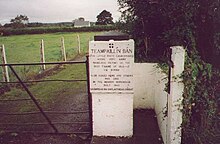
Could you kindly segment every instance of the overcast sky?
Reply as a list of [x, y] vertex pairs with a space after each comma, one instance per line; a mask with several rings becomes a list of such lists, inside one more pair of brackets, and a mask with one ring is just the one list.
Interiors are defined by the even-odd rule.
[[3, 24], [8, 22], [13, 18], [20, 14], [28, 15], [30, 23], [31, 22], [63, 22], [61, 21], [69, 22], [79, 17], [83, 17], [87, 20], [92, 21], [96, 21], [96, 17], [102, 10], [106, 9], [106, 10], [111, 12], [115, 21], [116, 20], [120, 17], [120, 12], [119, 14], [118, 9], [117, 0], [0, 0], [0, 23]]

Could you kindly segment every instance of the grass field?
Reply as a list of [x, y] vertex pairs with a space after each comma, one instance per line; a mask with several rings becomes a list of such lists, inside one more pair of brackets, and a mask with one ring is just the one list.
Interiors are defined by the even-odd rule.
[[64, 37], [67, 56], [68, 59], [72, 58], [76, 53], [77, 51], [77, 35], [79, 34], [81, 42], [81, 48], [83, 53], [87, 52], [88, 45], [88, 41], [91, 40], [96, 33], [94, 32], [90, 32], [92, 33], [58, 33], [50, 34], [28, 35], [12, 36], [6, 37], [0, 37], [0, 45], [4, 44], [5, 46], [7, 58], [8, 63], [12, 63], [17, 62], [15, 63], [28, 62], [39, 62], [40, 60], [40, 43], [41, 39], [43, 39], [45, 44], [45, 58], [47, 62], [50, 61], [56, 61], [60, 60], [60, 55], [61, 37]]
[[[60, 53], [61, 37], [64, 37], [65, 41], [65, 45], [67, 54], [67, 59], [71, 59], [77, 57], [80, 59], [88, 50], [88, 43], [89, 39], [92, 40], [94, 35], [99, 33], [58, 33], [54, 34], [34, 35], [11, 36], [9, 37], [0, 37], [0, 44], [5, 44], [7, 59], [8, 63], [15, 63], [36, 62], [40, 62], [40, 42], [42, 38], [45, 42], [45, 54], [47, 62], [56, 61], [60, 61]], [[86, 93], [86, 82], [47, 82], [43, 83], [34, 83], [28, 86], [29, 89], [38, 100], [43, 107], [49, 107], [52, 103], [56, 103], [63, 99], [70, 97], [78, 93]], [[78, 79], [86, 79], [86, 69], [85, 64], [77, 65], [65, 65], [58, 68], [54, 70], [53, 74], [45, 74], [47, 75], [40, 79], [65, 79], [69, 80]], [[29, 97], [25, 91], [17, 83], [17, 86], [12, 85], [10, 88], [11, 90], [2, 95], [1, 95], [0, 99], [20, 99]], [[16, 71], [18, 72], [19, 76], [25, 79], [27, 76], [29, 79], [32, 74], [37, 75], [39, 70], [40, 70], [39, 66], [28, 66], [24, 67], [16, 67]], [[32, 102], [14, 106], [13, 110], [19, 111], [21, 112], [30, 110], [35, 107]], [[80, 36], [81, 42], [81, 50], [82, 54], [78, 55], [77, 46], [77, 34], [81, 35]], [[10, 73], [10, 81], [17, 81], [11, 72]]]
[[[36, 62], [40, 62], [40, 43], [42, 39], [44, 40], [45, 50], [45, 58], [46, 62], [59, 61], [61, 61], [61, 49], [60, 51], [61, 43], [61, 37], [64, 37], [67, 57], [68, 61], [69, 60], [73, 58], [77, 55], [78, 49], [77, 35], [81, 36], [80, 37], [81, 51], [83, 56], [87, 51], [88, 49], [88, 42], [93, 39], [94, 35], [95, 35], [101, 32], [83, 32], [81, 33], [57, 33], [49, 34], [27, 35], [12, 36], [6, 37], [0, 37], [0, 45], [4, 44], [5, 46], [6, 54], [8, 63], [22, 63], [29, 62], [27, 63]], [[24, 78], [40, 71], [40, 67], [27, 66], [25, 67], [16, 68], [16, 70], [20, 74], [22, 78]], [[13, 76], [10, 77], [14, 80]], [[13, 75], [11, 73], [10, 71], [10, 75]], [[0, 79], [2, 79], [2, 75], [1, 77]]]
[[[55, 103], [59, 103], [62, 99], [67, 99], [80, 93], [85, 93], [87, 90], [86, 84], [87, 85], [86, 81], [85, 82], [51, 82], [33, 83], [32, 85], [28, 85], [28, 87], [31, 92], [38, 100], [42, 107], [46, 109], [52, 104]], [[64, 65], [66, 66], [60, 68], [52, 75], [46, 77], [43, 79], [51, 79], [49, 80], [58, 79], [64, 79], [68, 80], [81, 79], [86, 79], [86, 68], [85, 64], [78, 64], [74, 65]], [[15, 87], [11, 87], [11, 90], [2, 95], [1, 96], [0, 100], [17, 99], [22, 99], [29, 98], [28, 94], [22, 89], [24, 88]], [[27, 102], [23, 101], [21, 105], [17, 105], [17, 106], [12, 109], [20, 112], [29, 111], [36, 108], [33, 103], [32, 101]]]

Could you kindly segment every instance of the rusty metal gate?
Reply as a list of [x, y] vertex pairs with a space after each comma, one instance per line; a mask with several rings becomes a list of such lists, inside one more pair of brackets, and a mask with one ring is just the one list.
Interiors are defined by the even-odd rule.
[[[40, 114], [44, 122], [33, 122], [31, 121], [23, 123], [19, 122], [8, 122], [7, 120], [3, 122], [0, 119], [0, 131], [7, 132], [25, 133], [58, 134], [85, 134], [92, 135], [92, 119], [91, 100], [91, 96], [89, 90], [89, 69], [88, 58], [84, 61], [78, 61], [58, 62], [36, 63], [25, 63], [19, 64], [21, 63], [7, 64], [0, 64], [1, 67], [8, 67], [17, 80], [13, 82], [0, 82], [6, 85], [11, 84], [19, 84], [28, 95], [29, 98], [17, 99], [3, 99], [5, 100], [0, 99], [0, 106], [2, 102], [5, 104], [10, 103], [8, 106], [13, 106], [11, 103], [15, 102], [25, 101], [29, 101], [33, 103], [37, 110], [38, 111], [20, 112], [1, 112], [2, 109], [0, 109], [0, 117], [6, 116], [11, 117], [16, 121], [23, 116], [27, 116], [31, 117], [31, 116], [36, 114]], [[88, 101], [88, 105], [87, 109], [70, 111], [69, 110], [63, 111], [52, 111], [54, 110], [47, 111], [42, 108], [41, 104], [35, 96], [28, 87], [27, 83], [41, 83], [43, 82], [51, 82], [49, 83], [56, 82], [85, 82], [87, 91], [86, 96]], [[85, 65], [86, 71], [86, 79], [58, 79], [54, 80], [50, 79], [39, 80], [23, 81], [14, 68], [14, 67], [25, 66], [31, 66], [52, 65], [56, 65], [60, 66], [65, 65], [74, 65], [76, 64]], [[56, 118], [59, 115], [68, 115], [68, 117], [75, 115], [80, 115], [76, 117], [78, 118], [81, 114], [86, 114], [88, 118], [87, 117], [87, 121], [69, 121], [67, 122], [62, 120], [58, 121], [54, 121], [49, 115], [55, 115]], [[72, 125], [84, 125], [86, 129], [77, 128], [77, 130], [72, 129], [64, 130], [60, 130], [60, 125], [69, 125], [70, 129]], [[44, 127], [49, 127], [49, 129], [44, 130]], [[29, 127], [25, 128], [17, 129], [19, 127]], [[43, 126], [43, 131], [42, 129]]]

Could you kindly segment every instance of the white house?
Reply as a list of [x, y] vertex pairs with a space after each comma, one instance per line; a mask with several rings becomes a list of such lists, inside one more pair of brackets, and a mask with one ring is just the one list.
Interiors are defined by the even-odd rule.
[[90, 22], [89, 21], [85, 21], [85, 19], [83, 18], [79, 18], [73, 21], [74, 25], [74, 27], [90, 27]]

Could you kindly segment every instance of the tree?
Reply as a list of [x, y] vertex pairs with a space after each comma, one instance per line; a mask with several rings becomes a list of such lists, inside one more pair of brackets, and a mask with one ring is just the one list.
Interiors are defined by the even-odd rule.
[[96, 24], [99, 25], [104, 25], [113, 24], [113, 20], [112, 15], [111, 13], [105, 10], [104, 10], [97, 16], [97, 20]]
[[118, 0], [120, 6], [120, 10], [122, 14], [122, 16], [120, 21], [123, 23], [122, 28], [126, 28], [126, 30], [125, 31], [132, 35], [138, 45], [138, 47], [136, 50], [136, 58], [142, 59], [148, 59], [153, 57], [155, 59], [161, 59], [163, 55], [167, 48], [165, 47], [163, 43], [160, 39], [163, 32], [164, 27], [164, 23], [162, 13], [162, 9], [159, 4], [158, 1], [154, 0]]
[[81, 21], [85, 21], [85, 18], [81, 17], [79, 17], [78, 20]]
[[11, 19], [10, 23], [11, 21], [11, 26], [15, 28], [20, 28], [24, 27], [28, 24], [29, 18], [27, 16], [23, 15], [17, 15], [14, 19]]
[[[126, 30], [128, 32], [135, 38], [139, 45], [136, 54], [140, 54], [147, 53], [140, 58], [147, 57], [156, 57], [160, 58], [164, 56], [162, 56], [171, 45], [182, 45], [186, 47], [191, 51], [193, 46], [204, 61], [216, 65], [220, 65], [220, 62], [217, 63], [217, 59], [219, 58], [220, 54], [220, 50], [219, 46], [220, 40], [220, 5], [219, 0], [183, 0], [179, 1], [171, 0], [118, 0], [122, 14], [121, 21], [125, 24], [130, 24]], [[126, 26], [121, 27], [126, 29]]]
[[[187, 52], [187, 58], [185, 66], [185, 70], [181, 77], [182, 77], [185, 85], [183, 96], [183, 106], [182, 110], [183, 114], [182, 133], [182, 144], [195, 143], [203, 144], [210, 143], [219, 143], [219, 137], [220, 133], [218, 128], [219, 126], [219, 108], [220, 80], [220, 60], [219, 62], [220, 54], [220, 0], [158, 0], [118, 0], [122, 14], [121, 22], [126, 25], [121, 28], [129, 28], [125, 30], [130, 33], [134, 38], [138, 46], [136, 48], [136, 54], [139, 54], [143, 53], [142, 48], [144, 45], [144, 40], [147, 36], [148, 42], [148, 53], [142, 57], [138, 55], [135, 56], [141, 60], [145, 60], [150, 57], [154, 53], [153, 57], [158, 56], [160, 59], [166, 51], [166, 49], [173, 45], [180, 45], [184, 46]], [[128, 27], [125, 26], [129, 23]]]
[[4, 28], [8, 28], [12, 27], [11, 24], [12, 23], [7, 23], [3, 25]]

